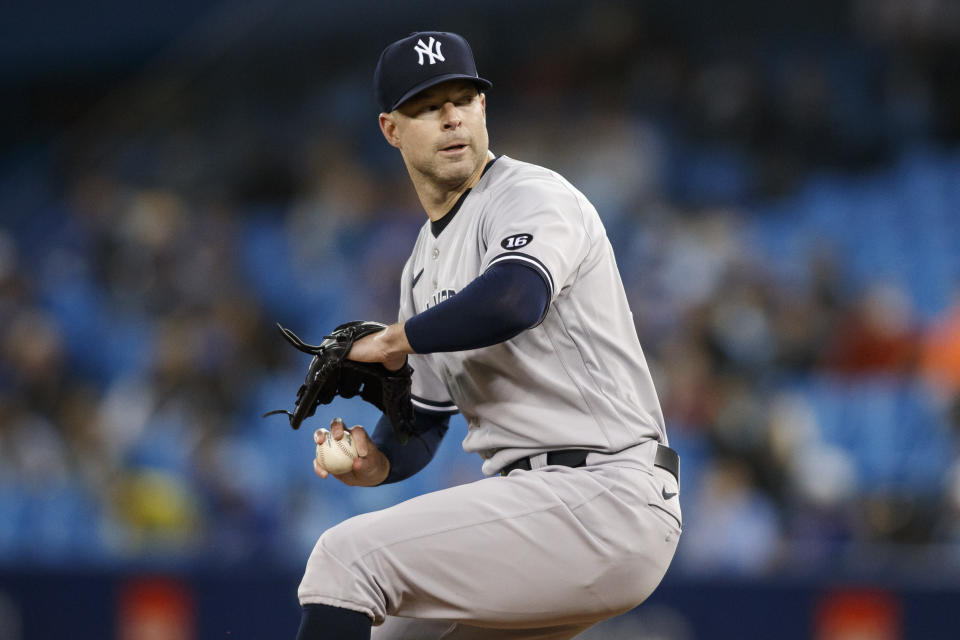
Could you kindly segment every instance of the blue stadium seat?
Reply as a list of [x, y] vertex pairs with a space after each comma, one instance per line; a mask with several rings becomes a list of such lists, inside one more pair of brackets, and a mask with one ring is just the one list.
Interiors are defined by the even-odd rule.
[[854, 381], [828, 377], [820, 377], [809, 381], [800, 391], [814, 410], [823, 440], [847, 451], [856, 463], [858, 480], [863, 490], [914, 491], [933, 493], [940, 489], [940, 483], [950, 464], [951, 437], [945, 421], [928, 391], [917, 383], [890, 378], [876, 378]]
[[24, 517], [27, 504], [27, 498], [24, 491], [16, 484], [9, 482], [5, 479], [0, 485], [0, 559], [9, 561], [17, 558], [21, 547], [26, 541], [22, 535]]

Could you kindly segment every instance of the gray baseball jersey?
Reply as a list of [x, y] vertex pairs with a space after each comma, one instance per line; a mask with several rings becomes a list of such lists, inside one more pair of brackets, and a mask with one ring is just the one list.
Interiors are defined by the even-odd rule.
[[[484, 457], [483, 470], [492, 477], [419, 496], [384, 510], [356, 516], [325, 532], [314, 547], [298, 592], [301, 604], [323, 604], [364, 612], [373, 620], [375, 640], [566, 640], [599, 621], [623, 612], [644, 601], [661, 581], [673, 557], [682, 527], [676, 477], [654, 464], [658, 441], [667, 443], [661, 413], [609, 243], [596, 212], [587, 199], [556, 173], [502, 155], [440, 224], [424, 226], [402, 277], [401, 321], [454, 295], [491, 265], [513, 260], [534, 267], [549, 285], [551, 302], [538, 325], [503, 343], [470, 351], [412, 356], [415, 402], [421, 409], [464, 413], [470, 428], [463, 447]], [[570, 448], [591, 449], [584, 466], [576, 468], [548, 464], [547, 451]], [[514, 469], [506, 478], [492, 474], [523, 456], [530, 456], [530, 470]]]
[[477, 453], [484, 459], [483, 472], [489, 476], [517, 459], [550, 450], [580, 448], [612, 453], [653, 438], [667, 444], [661, 409], [639, 341], [611, 247], [598, 214], [587, 198], [556, 172], [501, 155], [473, 188], [445, 218], [443, 230], [434, 236], [434, 224], [424, 224], [401, 279], [400, 322], [456, 294], [490, 266], [506, 262], [522, 263], [538, 271], [549, 286], [550, 304], [539, 325], [501, 344], [468, 351], [409, 356], [414, 369], [413, 390], [415, 406], [435, 411], [461, 411], [470, 427], [463, 444], [464, 451]]

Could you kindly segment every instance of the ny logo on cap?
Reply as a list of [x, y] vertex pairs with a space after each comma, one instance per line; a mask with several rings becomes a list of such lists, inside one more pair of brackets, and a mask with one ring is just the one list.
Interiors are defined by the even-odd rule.
[[440, 52], [441, 42], [430, 36], [428, 44], [424, 44], [423, 39], [418, 39], [415, 50], [418, 55], [418, 62], [421, 67], [424, 63], [424, 55], [429, 56], [429, 64], [433, 65], [438, 60], [442, 62], [446, 60]]

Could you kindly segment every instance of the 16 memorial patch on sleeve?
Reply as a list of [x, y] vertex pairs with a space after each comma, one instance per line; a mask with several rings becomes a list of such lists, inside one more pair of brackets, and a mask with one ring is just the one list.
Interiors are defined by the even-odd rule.
[[509, 236], [501, 241], [501, 247], [508, 250], [513, 250], [521, 248], [529, 244], [533, 239], [533, 235], [528, 233], [522, 233]]

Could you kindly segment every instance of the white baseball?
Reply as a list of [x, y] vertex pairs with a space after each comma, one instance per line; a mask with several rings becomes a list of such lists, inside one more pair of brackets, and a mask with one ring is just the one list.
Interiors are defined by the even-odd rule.
[[353, 461], [359, 457], [355, 444], [349, 431], [345, 431], [341, 440], [335, 440], [330, 431], [326, 429], [320, 429], [325, 435], [323, 443], [316, 445], [316, 458], [322, 467], [332, 474], [337, 475], [343, 474], [352, 470]]

